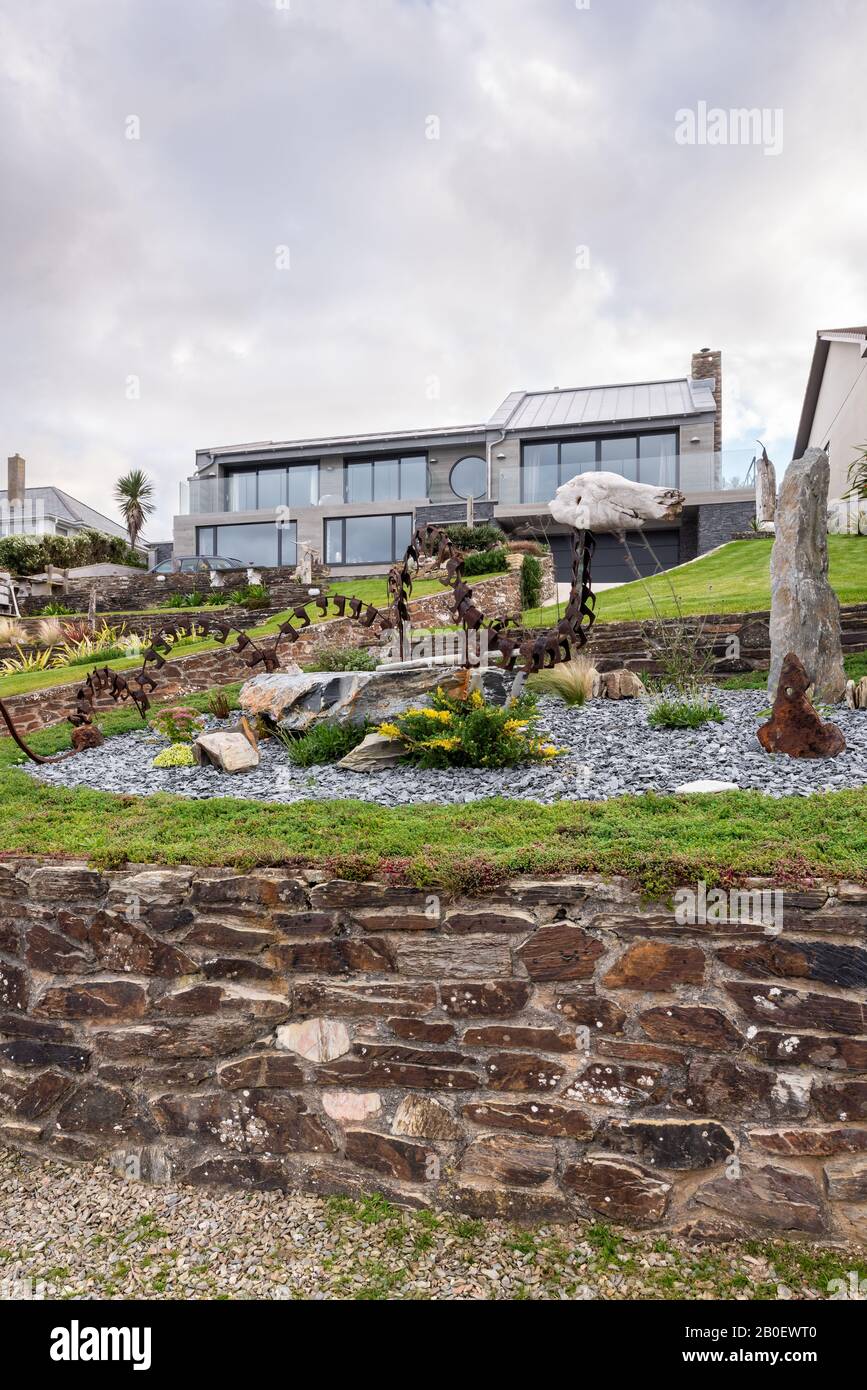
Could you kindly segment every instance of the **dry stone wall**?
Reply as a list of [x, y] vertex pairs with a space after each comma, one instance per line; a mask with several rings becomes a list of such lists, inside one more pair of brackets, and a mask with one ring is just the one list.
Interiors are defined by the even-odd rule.
[[109, 1159], [125, 1175], [151, 1181], [279, 1187], [321, 1192], [383, 1191], [396, 1201], [527, 1221], [582, 1216], [635, 1226], [867, 1239], [867, 888], [845, 883], [784, 892], [782, 932], [758, 920], [753, 882], [733, 921], [689, 926], [663, 903], [647, 907], [625, 881], [587, 877], [517, 880], [482, 897], [450, 900], [396, 885], [333, 880], [317, 871], [188, 869], [141, 866], [103, 874], [82, 864], [11, 860], [0, 865], [0, 1141], [77, 1162]]

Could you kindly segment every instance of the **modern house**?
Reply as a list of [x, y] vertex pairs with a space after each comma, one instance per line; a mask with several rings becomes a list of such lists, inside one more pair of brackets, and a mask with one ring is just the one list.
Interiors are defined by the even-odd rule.
[[7, 490], [0, 490], [0, 537], [12, 535], [38, 536], [43, 535], [72, 536], [83, 530], [95, 530], [109, 536], [127, 539], [125, 528], [55, 486], [26, 487], [26, 462], [17, 453], [7, 460]]
[[[304, 546], [314, 550], [338, 574], [378, 574], [401, 557], [416, 524], [465, 521], [470, 498], [475, 520], [493, 520], [515, 538], [535, 537], [550, 542], [559, 579], [569, 578], [569, 535], [550, 516], [547, 505], [560, 483], [585, 470], [611, 470], [636, 481], [679, 487], [688, 498], [680, 523], [652, 531], [647, 538], [665, 568], [693, 558], [746, 528], [755, 511], [750, 455], [721, 452], [721, 354], [705, 349], [693, 355], [689, 377], [651, 382], [511, 393], [487, 421], [469, 426], [226, 446], [197, 451], [195, 473], [182, 487], [181, 514], [174, 519], [174, 554], [227, 555], [257, 566], [294, 565]], [[631, 577], [622, 547], [614, 536], [601, 536], [593, 571], [599, 582]], [[631, 548], [643, 571], [656, 566], [639, 539]]]
[[847, 475], [852, 463], [867, 445], [867, 326], [822, 330], [817, 333], [795, 445], [793, 457], [800, 458], [808, 447], [821, 447], [828, 453], [830, 466], [829, 500], [836, 501], [848, 490]]

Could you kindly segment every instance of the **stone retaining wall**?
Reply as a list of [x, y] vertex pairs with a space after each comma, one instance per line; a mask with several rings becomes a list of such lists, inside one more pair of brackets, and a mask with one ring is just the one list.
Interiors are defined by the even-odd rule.
[[321, 873], [140, 867], [103, 874], [79, 864], [8, 860], [0, 866], [0, 1141], [68, 1160], [93, 1161], [107, 1156], [124, 1175], [154, 1181], [284, 1187], [320, 1192], [383, 1191], [394, 1200], [528, 1220], [581, 1216], [638, 1226], [867, 1239], [867, 889], [851, 884], [784, 892], [782, 932], [760, 925], [757, 898], [742, 899], [728, 924], [688, 926], [664, 905], [645, 906], [625, 881], [583, 877], [516, 881], [483, 897], [453, 900], [386, 884], [335, 881]]
[[[92, 586], [96, 587], [98, 613], [146, 609], [164, 602], [171, 593], [203, 593], [211, 590], [209, 574], [172, 574], [160, 577], [146, 570], [130, 574], [101, 575], [83, 579], [69, 579], [61, 592], [62, 601], [82, 613], [87, 613]], [[310, 585], [302, 584], [295, 579], [295, 570], [288, 568], [251, 567], [247, 569], [219, 572], [219, 591], [227, 595], [251, 582], [250, 575], [269, 588], [274, 603], [281, 609], [309, 601], [309, 588], [324, 590], [331, 587], [327, 570], [317, 564], [314, 568], [314, 579]], [[33, 595], [20, 599], [21, 612], [26, 615], [38, 615], [49, 600], [46, 595]]]

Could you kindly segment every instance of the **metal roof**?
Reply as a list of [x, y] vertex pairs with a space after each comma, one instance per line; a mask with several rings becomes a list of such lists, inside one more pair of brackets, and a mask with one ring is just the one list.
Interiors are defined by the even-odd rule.
[[198, 450], [196, 466], [199, 471], [221, 456], [254, 458], [272, 453], [309, 455], [348, 448], [372, 450], [416, 443], [434, 444], [438, 441], [483, 440], [487, 432], [617, 423], [714, 413], [713, 380], [681, 378], [651, 382], [532, 392], [513, 390], [485, 423], [431, 428], [308, 438], [283, 441], [270, 440], [236, 445], [217, 446]]
[[342, 447], [357, 446], [365, 448], [388, 447], [396, 444], [453, 439], [459, 440], [464, 437], [484, 437], [486, 424], [472, 424], [461, 426], [443, 426], [426, 429], [403, 430], [308, 438], [285, 441], [262, 441], [239, 445], [214, 446], [196, 451], [198, 456], [211, 456], [197, 459], [197, 469], [206, 466], [212, 458], [227, 455], [259, 454], [269, 451], [293, 451], [308, 454], [316, 450], [335, 450]]
[[713, 379], [680, 378], [653, 382], [531, 392], [515, 392], [510, 395], [489, 422], [492, 428], [515, 430], [542, 429], [553, 427], [609, 424], [714, 412]]
[[[42, 503], [45, 515], [70, 525], [97, 530], [103, 533], [127, 539], [127, 532], [121, 525], [102, 515], [87, 505], [73, 498], [60, 489], [53, 486], [25, 488], [25, 496], [28, 501]], [[0, 490], [0, 502], [6, 502], [8, 495], [7, 490]]]

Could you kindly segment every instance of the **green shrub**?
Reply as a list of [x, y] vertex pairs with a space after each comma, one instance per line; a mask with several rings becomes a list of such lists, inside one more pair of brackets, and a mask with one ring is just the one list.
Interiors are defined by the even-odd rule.
[[149, 722], [151, 728], [174, 744], [191, 743], [204, 726], [204, 717], [197, 711], [188, 707], [179, 706], [163, 710], [153, 716]]
[[254, 610], [266, 608], [271, 605], [271, 594], [267, 586], [260, 584], [247, 584], [231, 592], [231, 602]]
[[74, 613], [74, 609], [60, 602], [50, 602], [41, 609], [40, 616], [68, 616]]
[[366, 723], [357, 724], [347, 723], [341, 724], [319, 723], [307, 733], [299, 737], [277, 730], [277, 736], [286, 749], [289, 760], [297, 766], [306, 767], [338, 761], [360, 744], [370, 729]]
[[376, 669], [377, 663], [376, 659], [370, 650], [364, 648], [325, 649], [311, 662], [303, 666], [304, 672], [370, 671]]
[[709, 702], [702, 699], [676, 699], [663, 697], [655, 701], [648, 716], [648, 722], [652, 727], [672, 729], [697, 728], [709, 722], [724, 722], [725, 716], [721, 708], [714, 702]]
[[425, 769], [456, 767], [496, 768], [549, 759], [559, 752], [552, 744], [532, 734], [531, 727], [536, 719], [534, 697], [525, 695], [505, 706], [487, 704], [479, 691], [472, 692], [467, 698], [449, 696], [439, 687], [430, 697], [431, 707], [412, 709], [380, 725], [377, 731], [384, 736], [402, 739], [406, 744], [408, 760]]
[[442, 528], [455, 546], [466, 552], [484, 551], [502, 545], [505, 539], [503, 531], [492, 523], [484, 522], [470, 527], [464, 523], [451, 524]]
[[178, 609], [195, 606], [190, 600], [195, 599], [197, 607], [199, 596], [196, 594], [189, 594], [179, 591], [173, 591], [167, 595], [165, 601], [158, 605], [160, 608], [171, 609]]
[[502, 572], [508, 570], [507, 553], [504, 548], [495, 549], [468, 553], [465, 557], [463, 571], [465, 577], [482, 574]]
[[520, 591], [522, 610], [536, 609], [540, 604], [542, 589], [542, 567], [539, 559], [532, 555], [525, 554], [522, 560], [520, 572]]
[[47, 670], [54, 664], [52, 651], [50, 647], [40, 650], [25, 650], [20, 644], [15, 644], [16, 655], [7, 657], [0, 661], [0, 671], [4, 674], [19, 674]]
[[21, 575], [31, 575], [42, 571], [50, 564], [63, 569], [102, 563], [113, 563], [145, 568], [145, 562], [141, 556], [131, 549], [123, 538], [105, 535], [95, 530], [85, 530], [71, 537], [55, 536], [26, 537], [13, 535], [0, 539], [0, 567]]
[[158, 768], [175, 767], [190, 767], [195, 765], [195, 757], [190, 743], [174, 743], [168, 748], [157, 754], [153, 761], [153, 766]]

